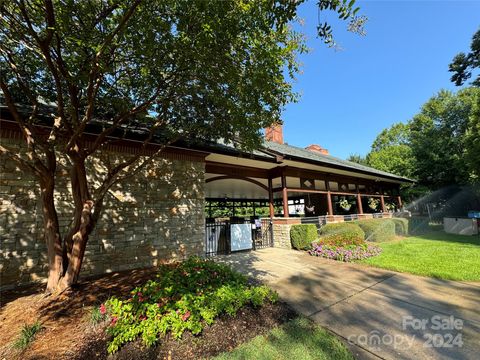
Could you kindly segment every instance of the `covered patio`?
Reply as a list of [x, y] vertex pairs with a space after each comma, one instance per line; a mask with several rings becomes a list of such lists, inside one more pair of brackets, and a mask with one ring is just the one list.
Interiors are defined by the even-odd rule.
[[[402, 202], [399, 190], [400, 183], [329, 173], [290, 166], [274, 166], [269, 169], [242, 165], [236, 165], [207, 161], [206, 168], [206, 217], [214, 217], [215, 209], [223, 208], [227, 210], [225, 215], [232, 217], [242, 216], [267, 216], [271, 218], [282, 217], [313, 217], [322, 216], [335, 217], [357, 215], [361, 216], [370, 214], [388, 213], [402, 208]], [[253, 210], [247, 213], [240, 210], [247, 207]], [[237, 162], [248, 162], [248, 160], [238, 159]], [[268, 163], [261, 165], [265, 168]]]
[[232, 146], [221, 144], [201, 149], [209, 152], [205, 165], [205, 180], [206, 254], [228, 253], [232, 251], [273, 246], [290, 248], [289, 232], [291, 224], [314, 223], [319, 227], [326, 223], [370, 218], [391, 217], [393, 212], [402, 209], [402, 200], [400, 194], [400, 184], [413, 181], [396, 175], [334, 157], [318, 145], [311, 145], [306, 148], [300, 148], [283, 143], [281, 127], [266, 129], [266, 140], [263, 147], [250, 153], [246, 153]]

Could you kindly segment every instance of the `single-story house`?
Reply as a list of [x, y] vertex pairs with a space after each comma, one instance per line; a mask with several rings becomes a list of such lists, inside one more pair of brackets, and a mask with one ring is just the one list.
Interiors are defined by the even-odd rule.
[[[167, 148], [158, 159], [126, 183], [117, 184], [110, 190], [101, 219], [89, 239], [81, 275], [93, 275], [136, 268], [152, 266], [165, 259], [224, 252], [255, 247], [253, 240], [243, 233], [246, 223], [257, 231], [258, 246], [289, 246], [284, 227], [308, 218], [317, 221], [342, 221], [356, 218], [388, 216], [388, 210], [402, 207], [399, 189], [401, 184], [412, 180], [333, 157], [319, 145], [312, 145], [304, 149], [284, 143], [281, 125], [265, 130], [265, 141], [262, 147], [250, 153], [243, 152], [228, 144], [192, 144], [178, 143]], [[0, 288], [4, 289], [20, 284], [43, 280], [47, 273], [46, 251], [42, 233], [43, 226], [39, 206], [39, 190], [34, 178], [6, 157], [0, 157]], [[61, 226], [68, 227], [71, 220], [72, 201], [68, 189], [68, 174], [64, 166], [66, 158], [60, 158], [57, 175], [59, 182], [55, 198]], [[2, 145], [23, 152], [25, 148], [21, 133], [4, 106], [0, 110], [0, 140]], [[139, 143], [132, 137], [111, 141], [98, 156], [98, 160], [108, 158], [110, 162], [138, 151]], [[266, 220], [237, 219], [234, 207], [246, 202], [269, 208]], [[233, 207], [232, 219], [210, 219], [212, 207], [221, 203]], [[94, 176], [100, 176], [105, 170], [101, 162], [93, 159], [88, 165]], [[296, 211], [300, 207], [305, 216], [299, 217]], [[212, 250], [207, 243], [213, 239], [215, 244]], [[227, 239], [222, 245], [217, 243], [221, 237]], [[338, 207], [346, 199], [349, 206]], [[156, 145], [152, 143], [149, 151], [155, 151]], [[91, 139], [95, 139], [95, 131], [92, 127]], [[234, 243], [242, 237], [243, 245]], [[239, 239], [233, 239], [238, 229]]]

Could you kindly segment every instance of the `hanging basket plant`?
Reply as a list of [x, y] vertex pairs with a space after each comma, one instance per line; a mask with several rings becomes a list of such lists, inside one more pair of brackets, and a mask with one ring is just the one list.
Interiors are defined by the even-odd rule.
[[352, 205], [346, 198], [342, 198], [339, 202], [340, 207], [344, 210], [347, 211], [349, 211], [350, 210]]
[[395, 209], [396, 207], [394, 203], [386, 203], [385, 206], [387, 210], [387, 211], [391, 212], [395, 211]]
[[368, 204], [369, 208], [373, 210], [377, 210], [380, 203], [380, 200], [372, 197], [368, 199]]

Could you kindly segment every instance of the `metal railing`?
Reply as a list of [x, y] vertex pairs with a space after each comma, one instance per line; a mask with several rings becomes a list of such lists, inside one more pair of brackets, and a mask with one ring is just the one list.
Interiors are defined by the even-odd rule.
[[301, 223], [304, 224], [313, 224], [317, 225], [318, 228], [322, 226], [327, 223], [327, 216], [317, 216], [315, 217], [302, 217], [301, 219]]
[[348, 215], [344, 215], [344, 220], [345, 222], [350, 221], [358, 220], [358, 214], [350, 214]]

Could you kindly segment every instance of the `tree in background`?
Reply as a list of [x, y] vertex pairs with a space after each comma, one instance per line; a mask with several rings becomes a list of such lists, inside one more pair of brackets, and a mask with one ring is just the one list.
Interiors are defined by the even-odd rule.
[[366, 157], [367, 166], [417, 180], [416, 185], [403, 187], [403, 197], [408, 201], [445, 187], [473, 184], [478, 183], [480, 176], [480, 123], [480, 88], [472, 87], [461, 90], [456, 93], [442, 90], [423, 105], [421, 111], [407, 123], [397, 123], [382, 131], [373, 142], [371, 150]]
[[465, 157], [466, 161], [474, 176], [475, 182], [480, 182], [480, 91], [476, 91], [476, 100], [473, 101], [471, 112], [467, 129], [465, 135], [464, 142], [466, 150]]
[[373, 142], [371, 149], [366, 158], [368, 165], [383, 171], [390, 172], [405, 177], [412, 177], [414, 170], [414, 160], [411, 148], [409, 144], [409, 137], [410, 133], [408, 124], [398, 123], [382, 131]]
[[[470, 77], [471, 79], [472, 74], [475, 69], [480, 69], [480, 29], [473, 35], [470, 48], [470, 52], [466, 54], [462, 52], [456, 55], [453, 60], [449, 67], [449, 71], [454, 73], [451, 78], [451, 81], [455, 83], [456, 86], [460, 86], [464, 84]], [[471, 84], [472, 86], [480, 87], [480, 73], [476, 78]]]
[[443, 90], [424, 104], [420, 112], [409, 122], [410, 132], [410, 144], [415, 160], [415, 166], [414, 175], [420, 183], [434, 189], [453, 184], [466, 184], [478, 181], [479, 170], [477, 161], [478, 153], [473, 152], [479, 149], [467, 145], [471, 143], [478, 143], [478, 107], [480, 100], [480, 88], [467, 88], [455, 94]]
[[[209, 140], [224, 139], [250, 150], [260, 143], [262, 128], [269, 126], [278, 119], [285, 104], [295, 99], [291, 82], [298, 69], [296, 55], [304, 50], [303, 37], [292, 30], [290, 23], [296, 19], [297, 8], [301, 1], [240, 1], [170, 0], [160, 1], [124, 0], [72, 1], [37, 0], [33, 1], [13, 0], [0, 2], [0, 86], [10, 113], [22, 132], [27, 149], [25, 154], [0, 145], [0, 154], [16, 161], [18, 165], [35, 176], [40, 187], [45, 237], [49, 270], [47, 291], [64, 290], [77, 282], [88, 238], [101, 215], [104, 197], [112, 186], [133, 176], [170, 144], [178, 140], [192, 138]], [[141, 129], [140, 154], [155, 139], [160, 149], [150, 156], [131, 156], [112, 164], [108, 159], [101, 164], [106, 171], [93, 181], [92, 158], [102, 161], [98, 156], [113, 134], [119, 138], [133, 127]], [[60, 156], [66, 156], [68, 161], [61, 165], [69, 173], [73, 206], [71, 226], [63, 233], [60, 227], [54, 199]], [[319, 10], [333, 10], [343, 20], [350, 19], [350, 30], [361, 33], [362, 18], [358, 18], [354, 0], [322, 0], [318, 2]], [[333, 42], [332, 31], [328, 24], [320, 23], [318, 32], [328, 45]], [[93, 141], [88, 140], [86, 130], [95, 123], [100, 131]]]
[[355, 154], [350, 154], [347, 160], [358, 164], [368, 166], [368, 162], [367, 159], [359, 154], [353, 153]]

